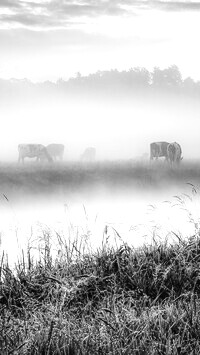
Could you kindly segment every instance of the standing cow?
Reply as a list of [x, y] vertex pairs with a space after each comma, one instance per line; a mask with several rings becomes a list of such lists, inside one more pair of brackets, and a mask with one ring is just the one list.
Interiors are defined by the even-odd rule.
[[166, 160], [168, 160], [167, 148], [169, 144], [168, 142], [154, 142], [150, 144], [150, 158], [152, 161], [155, 157], [156, 160], [161, 157], [165, 157]]
[[47, 146], [46, 147], [48, 153], [52, 158], [55, 162], [58, 158], [61, 162], [63, 159], [65, 146], [63, 144], [59, 144], [53, 143], [54, 144], [50, 144]]
[[39, 161], [44, 157], [49, 161], [47, 162], [51, 162], [53, 161], [51, 157], [44, 146], [40, 144], [19, 144], [18, 147], [18, 154], [19, 152], [18, 160], [19, 164], [20, 162], [24, 163], [24, 159], [27, 158], [36, 158], [37, 163]]
[[174, 143], [170, 143], [167, 148], [167, 152], [168, 160], [171, 165], [171, 166], [176, 164], [177, 166], [183, 158], [182, 155], [182, 150], [180, 144], [176, 143], [178, 142], [172, 142]]
[[82, 161], [87, 162], [91, 162], [95, 161], [96, 155], [96, 149], [93, 147], [89, 147], [87, 148], [86, 148], [80, 158], [81, 160]]

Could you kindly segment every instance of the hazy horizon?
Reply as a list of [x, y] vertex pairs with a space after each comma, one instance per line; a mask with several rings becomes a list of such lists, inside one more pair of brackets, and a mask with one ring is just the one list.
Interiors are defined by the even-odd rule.
[[[172, 62], [167, 65], [164, 65], [160, 66], [155, 64], [150, 67], [146, 66], [139, 65], [132, 65], [129, 67], [123, 68], [119, 68], [115, 66], [108, 68], [103, 69], [97, 68], [96, 70], [92, 71], [85, 72], [85, 73], [80, 71], [82, 70], [77, 70], [76, 72], [72, 73], [66, 77], [64, 72], [60, 76], [52, 78], [50, 75], [44, 78], [39, 79], [35, 80], [32, 78], [27, 76], [23, 76], [19, 77], [15, 76], [6, 77], [0, 76], [0, 80], [10, 81], [11, 83], [15, 83], [15, 82], [20, 84], [20, 82], [25, 84], [26, 82], [34, 85], [35, 84], [41, 84], [46, 83], [59, 84], [60, 80], [67, 83], [68, 82], [72, 79], [77, 79], [79, 76], [83, 78], [87, 78], [91, 76], [93, 76], [99, 73], [107, 73], [111, 72], [116, 71], [119, 73], [127, 72], [127, 73], [131, 70], [137, 69], [137, 68], [146, 70], [151, 74], [153, 73], [155, 68], [157, 68], [163, 71], [174, 66], [178, 68], [179, 69], [178, 65], [174, 62]], [[183, 82], [188, 78], [191, 78], [195, 83], [200, 81], [200, 73], [198, 78], [198, 76], [193, 77], [192, 74], [192, 69], [193, 68], [189, 69], [187, 73], [182, 72], [180, 71]]]
[[110, 0], [94, 2], [90, 0], [83, 1], [65, 0], [61, 1], [57, 0], [9, 0], [0, 2], [0, 33], [1, 57], [0, 78], [27, 78], [34, 81], [55, 80], [61, 77], [65, 79], [75, 75], [79, 70], [83, 75], [100, 70], [109, 70], [114, 67], [120, 70], [126, 70], [131, 67], [141, 66], [151, 70], [155, 66], [163, 68], [175, 64], [179, 67], [184, 77], [190, 76], [200, 80], [199, 65], [199, 52], [197, 48], [199, 28], [200, 27], [199, 18], [200, 5], [199, 1], [183, 1], [167, 0], [149, 1], [143, 0], [139, 1], [135, 0], [131, 2], [127, 0], [114, 2]]

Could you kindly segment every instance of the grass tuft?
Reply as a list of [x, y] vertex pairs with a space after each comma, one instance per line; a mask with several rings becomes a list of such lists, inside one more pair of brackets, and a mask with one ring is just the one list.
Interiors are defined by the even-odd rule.
[[196, 354], [200, 352], [200, 239], [198, 234], [186, 240], [179, 239], [172, 245], [166, 242], [148, 245], [135, 249], [123, 243], [119, 248], [110, 247], [104, 240], [101, 248], [94, 252], [83, 248], [79, 249], [81, 243], [62, 244], [55, 259], [52, 256], [51, 244], [45, 234], [45, 249], [38, 261], [32, 258], [30, 248], [12, 270], [2, 256], [0, 278], [0, 344], [1, 354], [120, 354]]

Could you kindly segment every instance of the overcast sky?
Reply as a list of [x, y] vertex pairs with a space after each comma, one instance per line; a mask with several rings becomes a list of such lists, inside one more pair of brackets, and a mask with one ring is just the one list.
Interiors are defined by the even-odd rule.
[[199, 19], [200, 13], [200, 1], [148, 0], [0, 0], [0, 78], [26, 78], [36, 81], [51, 80], [55, 81], [60, 78], [66, 79], [78, 72], [86, 74], [100, 70], [107, 70], [116, 68], [122, 70], [137, 66], [143, 66], [150, 70], [155, 66], [162, 68], [175, 64], [179, 67], [184, 77], [190, 76], [196, 79], [200, 79], [199, 63], [200, 59], [199, 43], [200, 23]]

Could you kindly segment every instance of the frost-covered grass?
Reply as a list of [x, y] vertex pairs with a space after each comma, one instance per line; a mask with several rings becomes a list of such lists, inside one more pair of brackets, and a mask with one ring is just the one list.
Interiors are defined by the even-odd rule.
[[21, 259], [14, 269], [10, 268], [3, 254], [1, 263], [0, 310], [0, 344], [1, 354], [186, 354], [200, 354], [200, 239], [198, 233], [187, 240], [178, 239], [172, 246], [166, 242], [148, 245], [135, 249], [123, 243], [117, 248], [109, 247], [106, 238], [100, 248], [94, 252], [87, 248], [81, 248], [78, 239], [70, 244], [60, 240], [60, 246], [56, 258], [52, 258], [50, 238], [46, 237], [43, 247], [40, 252], [40, 259], [36, 261], [32, 256], [31, 249], [24, 251]]

